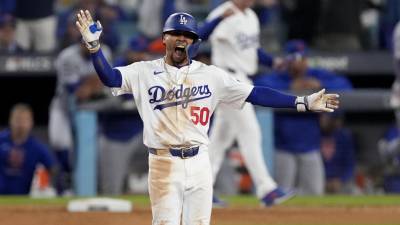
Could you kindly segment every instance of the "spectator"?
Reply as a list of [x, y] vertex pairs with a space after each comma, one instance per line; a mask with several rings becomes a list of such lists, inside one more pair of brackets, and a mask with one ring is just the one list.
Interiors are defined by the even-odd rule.
[[0, 14], [13, 15], [13, 14], [15, 10], [15, 0], [0, 0]]
[[11, 54], [16, 53], [20, 53], [23, 51], [21, 47], [17, 44], [15, 37], [15, 21], [13, 17], [9, 15], [1, 15], [0, 18], [0, 53], [9, 53]]
[[392, 92], [390, 102], [391, 106], [394, 108], [396, 117], [396, 125], [390, 127], [383, 137], [379, 142], [378, 149], [381, 156], [383, 160], [383, 164], [385, 165], [384, 172], [384, 191], [391, 193], [400, 193], [400, 176], [399, 171], [400, 159], [400, 140], [399, 136], [400, 118], [400, 21], [398, 21], [394, 29], [392, 37], [393, 53], [393, 60], [394, 70], [396, 77], [392, 87]]
[[[75, 14], [70, 14], [66, 22], [65, 29], [64, 31], [64, 26], [62, 29], [61, 26], [62, 16], [60, 16], [59, 22], [59, 26], [57, 27], [58, 31], [56, 31], [61, 33], [59, 35], [58, 33], [58, 38], [59, 42], [58, 45], [58, 49], [61, 50], [80, 41], [81, 37], [79, 32], [76, 28], [75, 23]], [[60, 30], [63, 29], [62, 31]]]
[[186, 7], [185, 1], [181, 0], [143, 0], [138, 10], [139, 14], [138, 13], [139, 18], [138, 23], [139, 32], [143, 35], [150, 40], [153, 40], [160, 37], [159, 31], [162, 30], [162, 27], [167, 17], [171, 14], [177, 11], [185, 11]]
[[364, 3], [363, 0], [354, 0], [350, 1], [346, 0], [326, 0], [321, 2], [320, 15], [319, 19], [318, 34], [316, 41], [317, 48], [329, 51], [356, 51], [361, 49], [360, 34], [361, 36], [361, 24], [360, 17], [362, 8]]
[[119, 45], [121, 40], [119, 32], [117, 32], [117, 28], [116, 23], [124, 18], [123, 12], [115, 7], [109, 5], [105, 3], [101, 0], [80, 0], [71, 7], [65, 11], [61, 12], [58, 19], [58, 24], [57, 28], [56, 35], [58, 39], [64, 40], [59, 46], [60, 49], [62, 49], [70, 44], [75, 43], [76, 39], [76, 27], [73, 27], [75, 24], [74, 20], [79, 9], [87, 9], [94, 14], [95, 20], [100, 20], [102, 24], [103, 28], [106, 32], [101, 41], [105, 43], [113, 52], [118, 50]]
[[117, 58], [114, 63], [114, 66], [125, 66], [134, 62], [136, 62], [144, 60], [148, 60], [150, 59], [150, 55], [148, 53], [148, 49], [149, 43], [147, 39], [143, 36], [139, 35], [137, 36], [133, 36], [129, 41], [129, 45], [127, 49], [123, 54], [122, 56]]
[[[100, 193], [106, 195], [120, 195], [126, 193], [124, 188], [129, 174], [130, 164], [134, 161], [142, 166], [134, 171], [138, 173], [147, 173], [147, 149], [142, 142], [143, 137], [142, 133], [143, 129], [143, 123], [134, 105], [131, 105], [135, 112], [129, 111], [117, 111], [101, 113], [99, 118], [101, 135], [99, 139], [100, 157]], [[138, 36], [130, 39], [129, 47], [122, 56], [116, 60], [114, 66], [125, 66], [132, 63], [150, 59], [147, 50], [148, 44], [146, 38]], [[133, 95], [123, 95], [121, 98], [123, 102], [132, 102]]]
[[378, 148], [379, 154], [381, 158], [383, 167], [383, 188], [386, 193], [400, 193], [400, 135], [399, 128], [395, 124], [388, 128], [388, 129], [378, 143]]
[[17, 104], [11, 109], [9, 120], [9, 128], [0, 133], [0, 194], [9, 195], [24, 195], [29, 194], [33, 177], [37, 166], [41, 163], [53, 176], [57, 168], [56, 167], [55, 162], [48, 148], [32, 135], [31, 132], [34, 124], [32, 110], [29, 105], [21, 104]]
[[56, 37], [55, 35], [57, 20], [54, 14], [54, 9], [53, 9], [55, 1], [53, 0], [37, 0], [33, 1], [29, 0], [16, 0], [15, 16], [17, 19], [16, 32], [16, 36], [17, 42], [25, 51], [31, 50], [35, 52], [51, 52], [55, 50], [56, 44]]
[[325, 169], [325, 191], [329, 194], [354, 194], [356, 189], [354, 185], [355, 155], [355, 149], [353, 138], [351, 131], [343, 127], [343, 112], [336, 112], [329, 114], [321, 114], [320, 118], [320, 122], [322, 134], [321, 147], [321, 151]]
[[[55, 151], [56, 156], [60, 163], [60, 175], [57, 181], [57, 189], [60, 195], [71, 187], [70, 181], [71, 172], [71, 156], [74, 145], [72, 129], [72, 122], [71, 118], [74, 110], [75, 101], [81, 102], [86, 101], [100, 94], [102, 90], [102, 86], [90, 61], [90, 55], [82, 44], [78, 43], [68, 47], [61, 51], [56, 60], [55, 65], [57, 76], [57, 81], [55, 95], [52, 100], [50, 107], [49, 118], [49, 138], [50, 144]], [[108, 48], [105, 48], [105, 54], [110, 58], [110, 52]]]
[[392, 86], [392, 90], [390, 102], [391, 105], [395, 110], [396, 115], [397, 123], [400, 124], [400, 75], [400, 20], [396, 25], [394, 30], [393, 33], [392, 40], [393, 44], [393, 60], [394, 72], [396, 76], [396, 78]]
[[385, 0], [384, 3], [385, 3], [382, 10], [382, 15], [381, 13], [379, 28], [381, 33], [380, 34], [381, 38], [380, 42], [381, 46], [385, 48], [386, 49], [391, 49], [394, 47], [393, 44], [393, 40], [394, 30], [399, 20], [400, 22], [400, 5], [398, 1], [399, 0]]
[[286, 23], [288, 27], [288, 39], [301, 39], [308, 43], [313, 43], [317, 30], [320, 13], [320, 6], [322, 1], [318, 0], [310, 0], [306, 1], [296, 0], [287, 0], [285, 1], [281, 1], [282, 9], [282, 18]]
[[[318, 114], [312, 113], [295, 114], [282, 111], [284, 112], [276, 112], [274, 117], [276, 157], [276, 178], [278, 185], [288, 188], [293, 188], [297, 189], [300, 195], [322, 195], [324, 192], [324, 171], [323, 162], [320, 154], [321, 134], [318, 117]], [[336, 74], [326, 70], [317, 68], [307, 68], [306, 47], [304, 41], [298, 40], [292, 40], [287, 43], [285, 48], [287, 53], [288, 67], [286, 71], [269, 74], [255, 79], [255, 84], [269, 87], [302, 95], [325, 87], [328, 91], [337, 90], [345, 90], [352, 87], [348, 80]]]

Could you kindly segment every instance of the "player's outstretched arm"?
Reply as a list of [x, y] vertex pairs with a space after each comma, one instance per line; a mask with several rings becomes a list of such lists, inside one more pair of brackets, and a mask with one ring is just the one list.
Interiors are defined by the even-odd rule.
[[77, 19], [76, 25], [80, 32], [87, 48], [90, 51], [93, 64], [98, 75], [100, 79], [105, 86], [112, 87], [121, 87], [122, 83], [122, 76], [118, 69], [113, 69], [107, 61], [103, 54], [100, 47], [100, 43], [99, 39], [102, 31], [102, 27], [99, 21], [95, 23], [92, 18], [88, 10], [81, 10], [77, 15]]
[[267, 87], [263, 87], [255, 86], [250, 94], [246, 100], [246, 101], [251, 103], [255, 105], [259, 105], [267, 107], [280, 108], [296, 108], [300, 112], [306, 111], [323, 112], [332, 112], [339, 107], [339, 95], [335, 94], [325, 94], [325, 89], [307, 96], [297, 96], [285, 94], [276, 90]]

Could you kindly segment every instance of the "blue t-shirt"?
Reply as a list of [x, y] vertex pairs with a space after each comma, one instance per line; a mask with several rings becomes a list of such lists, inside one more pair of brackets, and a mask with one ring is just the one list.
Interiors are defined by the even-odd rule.
[[[11, 135], [9, 130], [4, 131], [0, 132], [0, 194], [5, 195], [20, 195], [29, 194], [32, 180], [37, 164], [43, 164], [48, 170], [56, 163], [48, 148], [31, 135], [22, 145], [15, 145], [11, 139]], [[9, 160], [11, 150], [18, 151], [18, 155], [22, 158], [22, 162], [17, 165], [12, 165]]]
[[[320, 149], [321, 133], [317, 113], [278, 112], [274, 114], [274, 124], [275, 146], [277, 149], [295, 153], [303, 153], [313, 151]], [[344, 77], [326, 70], [317, 68], [309, 68], [304, 76], [320, 80], [322, 87], [327, 89], [327, 91], [348, 90], [352, 89], [351, 83]], [[287, 92], [290, 88], [292, 80], [291, 76], [286, 72], [282, 73], [278, 73], [266, 74], [259, 76], [254, 79], [254, 84], [258, 86], [265, 86]]]

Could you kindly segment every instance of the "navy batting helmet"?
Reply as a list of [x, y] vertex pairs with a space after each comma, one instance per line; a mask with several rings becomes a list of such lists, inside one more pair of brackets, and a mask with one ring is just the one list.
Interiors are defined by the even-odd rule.
[[196, 19], [191, 15], [187, 13], [182, 12], [178, 12], [178, 13], [171, 14], [167, 19], [164, 26], [163, 30], [163, 34], [167, 32], [174, 31], [181, 31], [190, 33], [194, 40], [195, 41], [197, 41], [199, 37], [198, 32]]

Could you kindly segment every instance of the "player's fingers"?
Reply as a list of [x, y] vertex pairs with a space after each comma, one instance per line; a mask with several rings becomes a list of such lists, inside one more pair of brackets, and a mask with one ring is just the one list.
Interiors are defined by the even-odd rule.
[[89, 11], [90, 10], [85, 10], [85, 15], [89, 23], [93, 22], [93, 20]]
[[328, 99], [339, 99], [340, 96], [337, 94], [325, 94], [325, 97]]
[[320, 110], [323, 112], [334, 112], [334, 109], [329, 108], [325, 107]]
[[326, 108], [334, 109], [338, 109], [340, 107], [338, 105], [334, 104], [327, 103], [326, 106]]
[[79, 22], [80, 21], [76, 21], [76, 25], [79, 31], [82, 32], [83, 30], [83, 28]]
[[82, 19], [82, 20], [84, 23], [86, 27], [88, 24], [88, 20], [83, 10], [80, 10], [80, 15]]
[[78, 12], [77, 17], [81, 27], [84, 29], [86, 27], [86, 23], [85, 20], [82, 15], [81, 12]]
[[327, 96], [324, 95], [325, 91], [325, 89], [324, 89], [320, 90], [320, 91], [313, 94], [311, 95], [316, 97], [313, 98], [315, 99], [322, 99]]

